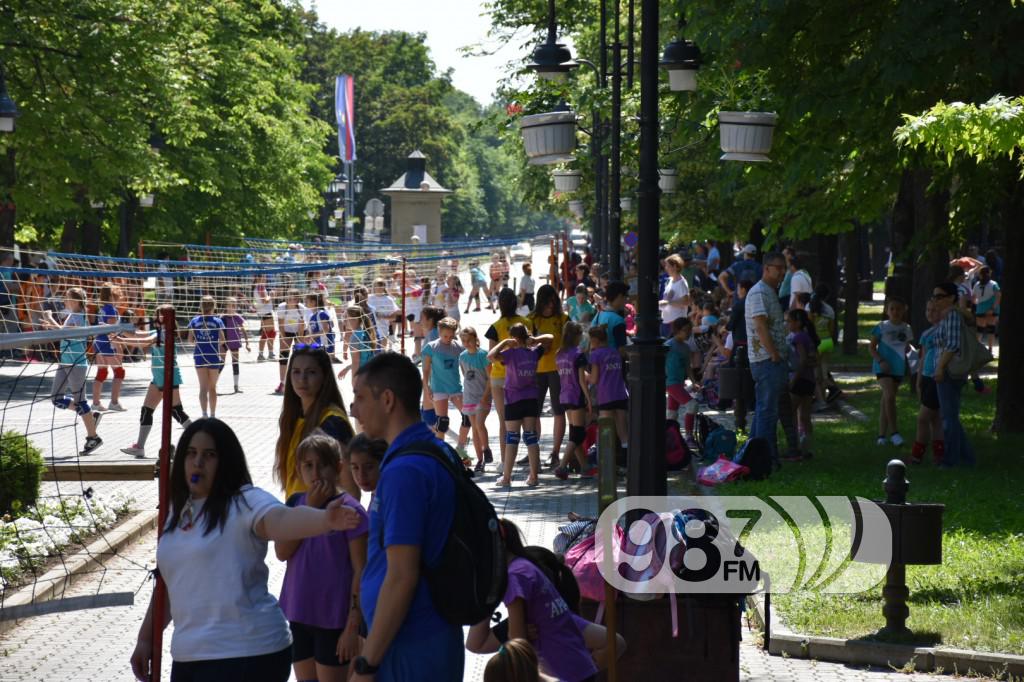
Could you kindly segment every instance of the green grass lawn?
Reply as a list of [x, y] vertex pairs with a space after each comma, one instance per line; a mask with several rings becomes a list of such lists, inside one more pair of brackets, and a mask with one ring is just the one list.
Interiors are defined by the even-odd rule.
[[[908, 467], [909, 501], [945, 503], [943, 565], [907, 567], [907, 580], [911, 595], [909, 627], [917, 633], [916, 642], [1024, 655], [1024, 499], [1021, 494], [1021, 471], [1024, 466], [1024, 436], [995, 436], [988, 431], [994, 412], [994, 395], [981, 396], [965, 387], [962, 419], [976, 450], [979, 463], [975, 469], [939, 470], [930, 463]], [[722, 495], [855, 495], [873, 499], [885, 498], [881, 485], [887, 461], [900, 454], [908, 456], [915, 429], [917, 400], [904, 385], [899, 396], [900, 430], [909, 443], [901, 448], [876, 447], [878, 389], [872, 376], [843, 384], [850, 403], [869, 416], [868, 424], [845, 417], [816, 425], [814, 451], [817, 455], [810, 461], [785, 466], [765, 481], [740, 483], [719, 490]], [[869, 637], [884, 624], [880, 585], [867, 593], [839, 596], [805, 593], [778, 596], [773, 603], [790, 628], [797, 632], [847, 638]]]

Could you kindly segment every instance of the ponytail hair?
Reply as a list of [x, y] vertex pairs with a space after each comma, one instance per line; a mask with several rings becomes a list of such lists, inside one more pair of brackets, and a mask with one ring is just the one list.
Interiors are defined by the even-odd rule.
[[512, 521], [505, 519], [500, 519], [507, 552], [512, 556], [526, 559], [535, 565], [552, 583], [571, 611], [575, 614], [579, 615], [581, 595], [577, 581], [571, 569], [551, 551], [539, 546], [528, 546], [524, 544], [521, 531]]
[[787, 312], [790, 317], [798, 322], [802, 330], [808, 334], [815, 348], [820, 344], [820, 339], [814, 326], [811, 322], [807, 312], [801, 309], [792, 309]]

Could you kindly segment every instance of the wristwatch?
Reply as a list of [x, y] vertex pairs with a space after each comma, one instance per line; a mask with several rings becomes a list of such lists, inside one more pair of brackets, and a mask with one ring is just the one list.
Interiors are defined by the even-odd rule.
[[356, 674], [364, 675], [369, 674], [375, 674], [379, 669], [379, 665], [377, 666], [371, 665], [364, 656], [358, 656], [353, 661], [353, 668]]

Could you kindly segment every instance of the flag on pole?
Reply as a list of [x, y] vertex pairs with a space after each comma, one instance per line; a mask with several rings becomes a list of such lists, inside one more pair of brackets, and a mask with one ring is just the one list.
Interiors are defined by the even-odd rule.
[[354, 128], [354, 78], [349, 75], [338, 75], [336, 79], [335, 106], [338, 126], [339, 142], [339, 155], [341, 160], [350, 162], [356, 159], [356, 150]]

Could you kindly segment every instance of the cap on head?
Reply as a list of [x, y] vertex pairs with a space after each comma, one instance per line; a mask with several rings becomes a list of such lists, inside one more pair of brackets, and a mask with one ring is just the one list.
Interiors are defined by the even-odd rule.
[[743, 254], [756, 255], [757, 251], [757, 247], [754, 245], [749, 243], [743, 247], [742, 252]]

